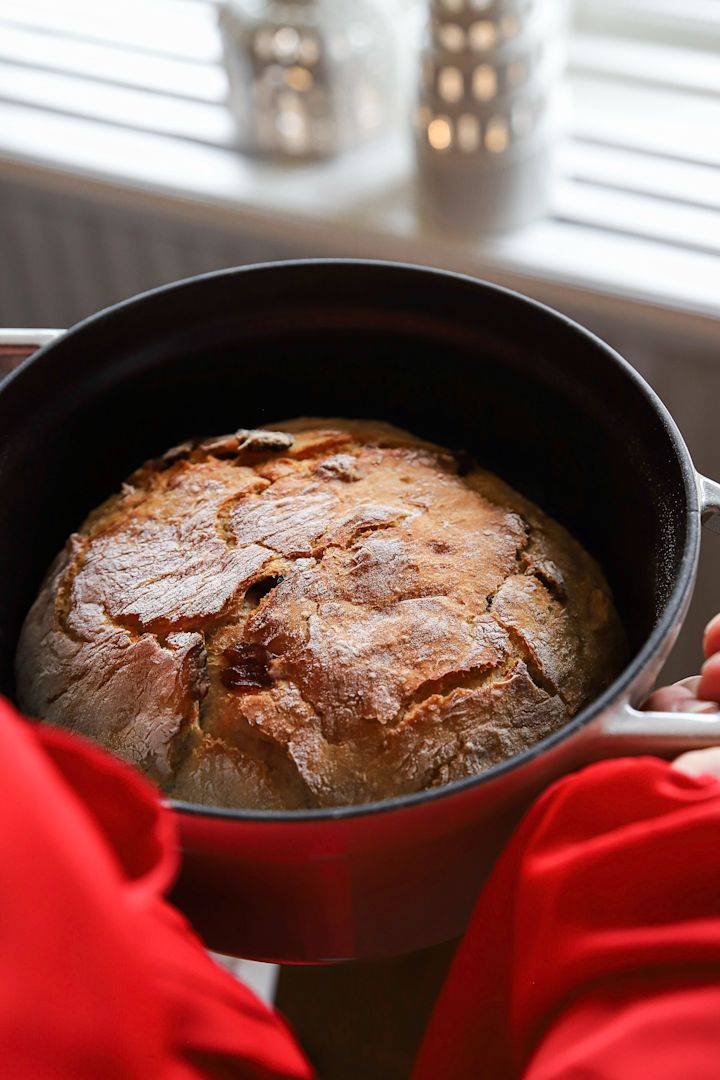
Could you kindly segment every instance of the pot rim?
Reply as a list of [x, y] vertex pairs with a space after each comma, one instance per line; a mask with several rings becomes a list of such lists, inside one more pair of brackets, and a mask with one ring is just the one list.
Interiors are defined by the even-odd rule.
[[635, 681], [660, 649], [668, 635], [682, 617], [685, 600], [693, 582], [699, 552], [700, 522], [697, 476], [690, 454], [673, 418], [656, 393], [630, 363], [598, 336], [557, 310], [509, 288], [466, 274], [417, 264], [380, 260], [344, 258], [315, 258], [267, 262], [221, 269], [179, 280], [133, 296], [87, 317], [22, 362], [4, 381], [3, 392], [30, 367], [43, 362], [46, 355], [84, 330], [154, 297], [208, 281], [248, 274], [294, 272], [319, 266], [342, 268], [368, 267], [388, 275], [414, 273], [456, 280], [492, 292], [499, 293], [563, 324], [592, 347], [601, 349], [608, 361], [632, 381], [658, 415], [665, 429], [682, 474], [688, 519], [686, 541], [676, 581], [656, 625], [640, 650], [609, 687], [589, 705], [558, 730], [527, 749], [480, 773], [428, 790], [357, 805], [303, 810], [253, 810], [209, 806], [170, 799], [164, 799], [164, 805], [184, 815], [256, 824], [314, 823], [335, 822], [388, 812], [406, 811], [438, 800], [460, 795], [503, 776], [538, 757], [589, 725], [592, 720], [633, 688]]

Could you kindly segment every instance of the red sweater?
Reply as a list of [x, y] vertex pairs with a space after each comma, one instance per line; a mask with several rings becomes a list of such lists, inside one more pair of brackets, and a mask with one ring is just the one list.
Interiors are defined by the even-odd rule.
[[[686, 777], [653, 758], [605, 762], [561, 780], [541, 798], [525, 818], [484, 891], [437, 1006], [415, 1070], [414, 1080], [502, 1080], [519, 1077], [529, 1080], [708, 1080], [720, 1077], [720, 783]], [[159, 804], [153, 790], [136, 773], [88, 744], [49, 728], [29, 727], [0, 701], [0, 851], [3, 873], [0, 889], [0, 1070], [4, 1076], [35, 1080], [71, 1077], [75, 1080], [191, 1080], [205, 1077], [308, 1078], [312, 1074], [283, 1022], [210, 960], [182, 917], [162, 899], [178, 865], [173, 818]]]

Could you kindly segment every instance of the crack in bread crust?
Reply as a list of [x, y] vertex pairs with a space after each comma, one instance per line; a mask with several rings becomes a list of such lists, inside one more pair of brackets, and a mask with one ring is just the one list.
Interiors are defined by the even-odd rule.
[[393, 720], [391, 726], [396, 729], [400, 728], [410, 714], [431, 699], [448, 700], [456, 690], [477, 690], [502, 683], [517, 665], [517, 657], [509, 653], [505, 658], [492, 665], [463, 671], [451, 672], [438, 678], [428, 680], [419, 687]]
[[[561, 527], [470, 459], [375, 422], [295, 420], [250, 439], [236, 435], [189, 442], [135, 472], [121, 492], [92, 512], [47, 580], [26, 622], [18, 651], [18, 685], [30, 711], [95, 738], [147, 768], [169, 793], [194, 801], [253, 807], [327, 806], [358, 802], [421, 789], [484, 768], [556, 728], [612, 679], [624, 658], [623, 634], [599, 567]], [[257, 687], [251, 667], [228, 688], [221, 679], [226, 655], [264, 657]], [[105, 699], [122, 686], [122, 707]]]
[[522, 659], [527, 669], [529, 676], [538, 688], [551, 697], [556, 695], [562, 699], [562, 692], [543, 671], [522, 637], [514, 627], [504, 625], [501, 621], [495, 618], [496, 624], [508, 633], [514, 653], [516, 659]]
[[[522, 567], [524, 558], [531, 540], [531, 527], [527, 521], [520, 515], [516, 515], [521, 523], [523, 533], [522, 537], [515, 550], [515, 568], [513, 572], [518, 572]], [[495, 589], [486, 596], [485, 611], [490, 612], [497, 594], [504, 584], [510, 574], [507, 574], [497, 585]]]
[[71, 599], [73, 582], [81, 570], [90, 542], [89, 538], [74, 533], [69, 539], [66, 548], [68, 561], [66, 566], [59, 577], [54, 599], [55, 616], [59, 625], [64, 633], [72, 640], [78, 643], [87, 640], [75, 630], [70, 619]]

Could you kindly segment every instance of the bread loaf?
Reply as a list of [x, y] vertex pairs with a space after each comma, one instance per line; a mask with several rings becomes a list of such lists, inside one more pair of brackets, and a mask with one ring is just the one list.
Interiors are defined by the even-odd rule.
[[91, 514], [56, 559], [25, 622], [17, 653], [17, 685], [21, 706], [29, 713], [91, 738], [142, 768], [171, 796], [196, 803], [252, 808], [301, 808], [356, 804], [431, 788], [484, 770], [558, 729], [611, 682], [624, 660], [624, 637], [607, 585], [597, 564], [559, 524], [472, 461], [380, 422], [300, 419], [270, 428], [185, 444], [139, 469], [115, 495]]

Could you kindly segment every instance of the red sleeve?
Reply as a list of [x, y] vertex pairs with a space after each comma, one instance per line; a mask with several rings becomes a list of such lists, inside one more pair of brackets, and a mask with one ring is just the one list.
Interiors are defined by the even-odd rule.
[[193, 1080], [215, 1076], [309, 1079], [313, 1074], [282, 1020], [211, 960], [181, 916], [162, 898], [176, 871], [177, 843], [172, 815], [162, 808], [153, 789], [138, 774], [87, 743], [54, 729], [27, 725], [0, 698], [0, 958], [0, 1058], [2, 1075], [30, 1080], [71, 1077], [75, 1080]]
[[531, 809], [498, 863], [476, 909], [434, 1013], [414, 1073], [414, 1080], [489, 1078], [496, 1080], [633, 1080], [645, 1076], [660, 1080], [718, 1080], [720, 1065], [720, 784], [712, 778], [689, 778], [654, 758], [599, 763], [556, 783]]

